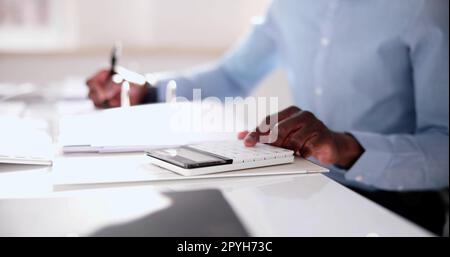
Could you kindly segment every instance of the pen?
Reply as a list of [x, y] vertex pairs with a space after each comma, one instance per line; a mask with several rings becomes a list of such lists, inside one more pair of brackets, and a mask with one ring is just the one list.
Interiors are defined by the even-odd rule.
[[116, 43], [113, 48], [111, 52], [111, 56], [110, 61], [111, 65], [110, 74], [111, 78], [116, 72], [116, 69], [117, 61], [120, 49], [120, 47], [119, 43]]
[[[114, 75], [116, 74], [116, 68], [118, 60], [118, 56], [120, 51], [120, 44], [116, 42], [113, 47], [111, 51], [110, 62], [110, 68], [109, 77], [112, 81]], [[108, 106], [109, 108], [109, 99], [105, 99], [103, 102], [103, 106], [107, 108]], [[108, 87], [106, 91], [111, 92], [112, 87], [112, 83], [108, 83]]]

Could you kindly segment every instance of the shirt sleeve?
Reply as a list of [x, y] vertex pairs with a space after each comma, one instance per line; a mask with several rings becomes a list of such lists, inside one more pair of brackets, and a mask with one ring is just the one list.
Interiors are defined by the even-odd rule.
[[360, 158], [345, 175], [347, 180], [356, 180], [381, 189], [392, 190], [415, 190], [438, 189], [449, 187], [449, 139], [448, 135], [449, 113], [449, 39], [448, 22], [449, 2], [445, 0], [440, 1], [424, 1], [419, 13], [412, 23], [405, 36], [405, 41], [409, 47], [413, 78], [416, 116], [416, 130], [414, 134], [403, 134], [385, 135], [373, 133], [354, 131], [350, 131], [366, 150]]
[[166, 87], [170, 80], [174, 80], [177, 85], [176, 96], [192, 100], [193, 96], [193, 89], [201, 89], [201, 98], [214, 96], [222, 99], [225, 97], [245, 96], [249, 94], [255, 85], [267, 74], [275, 68], [278, 62], [274, 29], [274, 25], [272, 19], [269, 8], [265, 16], [261, 18], [259, 17], [252, 20], [252, 29], [228, 52], [217, 62], [199, 66], [189, 70], [180, 72], [152, 74], [156, 79], [156, 86], [158, 90], [158, 101], [165, 101]]

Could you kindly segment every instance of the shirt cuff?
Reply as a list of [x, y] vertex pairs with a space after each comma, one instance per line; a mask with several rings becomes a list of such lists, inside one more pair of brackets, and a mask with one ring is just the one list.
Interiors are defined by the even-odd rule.
[[144, 104], [151, 103], [155, 103], [159, 102], [158, 89], [152, 85], [148, 85], [148, 89], [142, 101], [142, 103], [146, 103]]
[[366, 184], [372, 186], [378, 184], [377, 181], [383, 181], [383, 174], [390, 162], [392, 157], [389, 149], [391, 149], [389, 141], [385, 137], [384, 135], [367, 132], [350, 132], [365, 150], [363, 154], [360, 157], [347, 172], [345, 175], [346, 179]]
[[176, 77], [174, 73], [164, 72], [154, 72], [156, 73], [152, 73], [146, 74], [146, 78], [147, 80], [151, 85], [153, 89], [154, 90], [148, 90], [153, 92], [149, 92], [149, 97], [153, 97], [157, 102], [165, 102], [166, 100], [167, 83], [171, 80], [175, 80]]

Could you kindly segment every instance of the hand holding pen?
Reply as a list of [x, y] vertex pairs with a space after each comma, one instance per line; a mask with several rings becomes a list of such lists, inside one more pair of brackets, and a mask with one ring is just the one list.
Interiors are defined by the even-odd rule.
[[[120, 43], [116, 43], [113, 48], [111, 52], [110, 63], [111, 64], [110, 69], [109, 76], [109, 80], [113, 81], [113, 77], [116, 73], [116, 68], [118, 60], [118, 57], [121, 51], [121, 47]], [[114, 98], [112, 97], [106, 97], [103, 101], [102, 105], [103, 105], [104, 108], [106, 108], [110, 107], [110, 98]], [[107, 83], [108, 88], [108, 92], [114, 92], [113, 89], [113, 83], [109, 82], [110, 83]]]
[[[118, 83], [113, 82], [113, 77], [122, 74], [117, 74], [119, 69], [118, 62], [118, 58], [121, 50], [120, 45], [116, 44], [112, 50], [110, 59], [111, 65], [108, 69], [104, 69], [98, 72], [88, 79], [86, 83], [89, 89], [89, 97], [97, 108], [104, 108], [121, 107], [121, 81], [115, 81]], [[130, 89], [129, 93], [130, 105], [136, 105], [142, 103], [143, 100], [147, 93], [148, 87], [136, 84], [130, 82]]]

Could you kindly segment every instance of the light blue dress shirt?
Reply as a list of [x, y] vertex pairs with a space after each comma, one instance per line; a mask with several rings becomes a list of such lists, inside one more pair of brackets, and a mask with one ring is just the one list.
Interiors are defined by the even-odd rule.
[[270, 5], [264, 18], [254, 19], [252, 30], [230, 51], [219, 62], [176, 74], [158, 82], [160, 100], [164, 99], [165, 86], [170, 78], [177, 81], [177, 95], [192, 98], [192, 89], [202, 88], [202, 96], [246, 96], [269, 72], [278, 67], [285, 69], [296, 106], [312, 112], [332, 130], [349, 132], [355, 136], [366, 151], [347, 172], [332, 166], [336, 180], [341, 175], [346, 178], [340, 182], [358, 184], [386, 190], [418, 190], [448, 187], [449, 181], [449, 0], [444, 0], [275, 0]]

